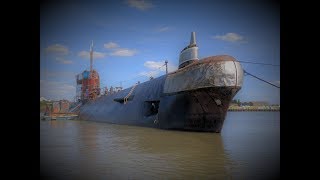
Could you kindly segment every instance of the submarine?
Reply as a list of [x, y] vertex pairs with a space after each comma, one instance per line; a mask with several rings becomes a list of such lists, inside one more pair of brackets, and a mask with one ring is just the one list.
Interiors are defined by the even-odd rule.
[[81, 104], [78, 111], [80, 120], [103, 122], [116, 124], [140, 126], [171, 130], [196, 131], [220, 133], [231, 101], [241, 88], [243, 83], [243, 76], [244, 72], [240, 63], [234, 57], [227, 55], [221, 55], [211, 56], [200, 59], [198, 57], [198, 47], [196, 43], [196, 39], [195, 32], [191, 32], [191, 37], [190, 44], [180, 52], [179, 62], [179, 66], [177, 70], [147, 81], [142, 83], [137, 83], [130, 87], [116, 92], [105, 93], [103, 96], [100, 91], [99, 75], [96, 71], [92, 69], [92, 47], [90, 54], [90, 71], [85, 71], [77, 76], [78, 94]]

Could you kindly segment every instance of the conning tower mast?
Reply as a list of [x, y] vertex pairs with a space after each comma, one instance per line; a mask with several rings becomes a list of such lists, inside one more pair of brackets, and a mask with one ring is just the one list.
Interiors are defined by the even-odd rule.
[[90, 73], [92, 73], [93, 67], [92, 69], [93, 63], [93, 40], [90, 48]]

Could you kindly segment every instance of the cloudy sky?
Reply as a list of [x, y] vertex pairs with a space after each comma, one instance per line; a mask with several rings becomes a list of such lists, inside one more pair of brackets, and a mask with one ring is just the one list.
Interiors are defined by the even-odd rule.
[[[157, 77], [165, 74], [165, 68], [161, 67], [167, 59], [170, 72], [177, 69], [180, 50], [189, 44], [191, 31], [195, 31], [197, 43], [199, 50], [199, 58], [215, 55], [228, 54], [240, 61], [247, 61], [263, 63], [280, 64], [280, 22], [279, 7], [275, 4], [250, 1], [228, 1], [228, 3], [221, 3], [224, 1], [174, 1], [164, 0], [160, 1], [146, 0], [121, 0], [117, 1], [66, 1], [58, 3], [51, 2], [41, 4], [40, 11], [40, 96], [50, 99], [74, 99], [76, 88], [75, 75], [90, 67], [89, 52], [92, 39], [94, 43], [94, 68], [99, 72], [102, 87], [118, 86], [129, 87], [138, 81], [143, 82], [149, 79], [150, 75]], [[267, 101], [271, 103], [280, 103], [280, 90], [249, 76], [245, 76], [243, 87], [235, 98], [244, 101]], [[255, 75], [280, 86], [280, 67], [249, 64], [242, 63], [243, 69]]]

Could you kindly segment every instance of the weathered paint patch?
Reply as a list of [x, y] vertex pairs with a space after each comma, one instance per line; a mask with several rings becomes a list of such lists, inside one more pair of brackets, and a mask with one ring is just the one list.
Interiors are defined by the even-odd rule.
[[243, 78], [243, 71], [239, 62], [238, 62], [233, 59], [219, 59], [219, 60], [212, 58], [213, 59], [207, 58], [206, 60], [201, 62], [201, 60], [198, 62], [190, 65], [184, 68], [184, 69], [168, 75], [165, 82], [164, 89], [164, 93], [167, 94], [198, 89], [202, 88], [215, 87], [219, 87], [242, 86]]

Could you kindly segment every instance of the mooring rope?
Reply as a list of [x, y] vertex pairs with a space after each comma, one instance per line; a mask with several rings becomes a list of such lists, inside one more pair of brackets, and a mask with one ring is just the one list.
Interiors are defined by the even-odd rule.
[[251, 75], [253, 74], [246, 72], [248, 71], [243, 70], [245, 74], [246, 74], [258, 79], [259, 80], [269, 84], [275, 87], [280, 88], [280, 87], [267, 81], [260, 78], [254, 75]]
[[238, 62], [252, 64], [258, 64], [263, 65], [276, 66], [281, 66], [279, 65], [272, 64], [264, 63], [253, 62], [245, 61], [238, 61]]

